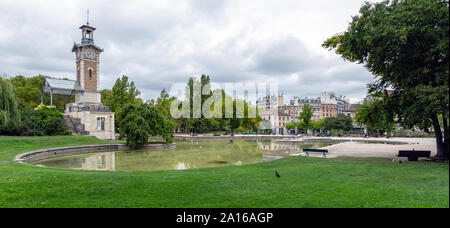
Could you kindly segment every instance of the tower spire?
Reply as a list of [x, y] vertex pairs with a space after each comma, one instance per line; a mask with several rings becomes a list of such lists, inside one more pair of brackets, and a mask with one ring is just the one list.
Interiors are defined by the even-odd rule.
[[89, 9], [87, 9], [87, 25], [89, 25]]

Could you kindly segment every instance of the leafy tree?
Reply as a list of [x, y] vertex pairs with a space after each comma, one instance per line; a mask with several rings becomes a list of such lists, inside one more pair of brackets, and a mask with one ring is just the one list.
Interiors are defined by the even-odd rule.
[[103, 89], [101, 92], [101, 102], [105, 105], [107, 106], [111, 104], [112, 103], [111, 99], [112, 91], [108, 89]]
[[[433, 126], [437, 144], [437, 157], [448, 158], [449, 152], [449, 57], [449, 1], [427, 0], [396, 0], [377, 3], [365, 3], [361, 8], [358, 16], [354, 16], [348, 28], [344, 33], [336, 35], [324, 42], [323, 46], [333, 50], [348, 61], [364, 64], [366, 68], [376, 76], [377, 81], [369, 85], [369, 93], [382, 95], [387, 105], [385, 107], [396, 116], [397, 121], [403, 126], [409, 128], [417, 126], [425, 130]], [[393, 94], [386, 94], [387, 89], [393, 89]], [[439, 116], [443, 117], [442, 126], [439, 121]]]
[[[256, 114], [256, 118], [248, 118], [250, 108], [255, 109], [248, 102], [239, 99], [235, 99], [229, 95], [225, 94], [224, 90], [211, 91], [207, 94], [193, 94], [194, 88], [199, 88], [204, 91], [210, 84], [210, 77], [206, 75], [202, 75], [199, 79], [195, 78], [189, 78], [186, 87], [186, 92], [185, 97], [190, 105], [190, 116], [187, 118], [182, 118], [178, 120], [178, 128], [182, 130], [180, 131], [194, 133], [194, 134], [214, 130], [230, 130], [234, 135], [234, 130], [238, 129], [247, 130], [257, 130], [262, 119], [257, 112]], [[206, 101], [213, 96], [213, 92], [218, 93], [222, 93], [222, 99], [221, 110], [215, 110], [214, 104], [211, 104], [210, 111], [221, 113], [222, 118], [205, 118], [204, 113], [200, 116], [198, 112], [209, 107], [205, 107], [205, 101]], [[225, 113], [226, 101], [233, 101], [233, 118], [226, 118]], [[236, 102], [238, 102], [244, 106], [244, 113], [240, 113], [236, 114]], [[194, 101], [199, 100], [201, 101], [201, 106], [199, 110], [194, 109]], [[170, 103], [175, 100], [175, 98], [171, 98]]]
[[341, 129], [343, 131], [349, 131], [353, 130], [353, 121], [351, 117], [341, 113], [338, 113], [336, 117], [336, 122], [337, 126], [336, 127], [337, 129]]
[[345, 115], [345, 114], [340, 113], [335, 117], [329, 117], [325, 118], [321, 124], [324, 130], [337, 130], [340, 132], [351, 131], [353, 128], [353, 122], [351, 118], [351, 117]]
[[232, 133], [231, 136], [234, 136], [234, 130], [238, 128], [241, 124], [241, 120], [237, 115], [237, 102], [235, 99], [233, 102], [233, 117], [228, 119], [228, 124], [230, 129]]
[[[121, 138], [126, 137], [126, 145], [132, 148], [137, 148], [142, 146], [148, 143], [149, 133], [150, 129], [144, 118], [138, 113], [137, 109], [133, 109], [124, 116], [120, 122], [120, 131], [119, 133]], [[126, 110], [130, 111], [129, 109], [123, 109], [122, 111]]]
[[288, 130], [293, 130], [298, 126], [297, 123], [290, 122], [292, 123], [286, 123], [286, 125], [285, 125]]
[[170, 126], [173, 128], [179, 124], [177, 120], [173, 118], [170, 112], [170, 107], [172, 102], [176, 100], [176, 98], [174, 97], [170, 97], [170, 96], [164, 88], [161, 92], [160, 97], [157, 98], [156, 103], [153, 101], [155, 108], [159, 110], [164, 117], [170, 122]]
[[313, 129], [313, 125], [311, 119], [313, 115], [313, 109], [311, 105], [307, 104], [305, 104], [302, 109], [302, 111], [300, 114], [299, 119], [302, 121], [298, 124], [298, 128], [307, 133], [309, 131], [307, 130]]
[[110, 93], [107, 91], [102, 91], [102, 95], [103, 95], [102, 99], [104, 99], [104, 104], [110, 108], [114, 112], [118, 112], [123, 105], [130, 104], [143, 104], [142, 100], [139, 97], [141, 93], [136, 87], [134, 81], [129, 81], [128, 77], [124, 75], [122, 78], [118, 78], [115, 83]]
[[314, 133], [317, 131], [321, 132], [323, 130], [324, 126], [324, 119], [321, 119], [317, 121], [313, 121], [313, 129]]
[[390, 132], [395, 129], [395, 124], [393, 119], [386, 110], [388, 110], [384, 106], [382, 99], [376, 99], [378, 100], [365, 101], [363, 105], [357, 110], [355, 117], [357, 122], [362, 125], [366, 126], [367, 129], [370, 135], [381, 135], [385, 132]]
[[[184, 117], [179, 120], [180, 128], [185, 132], [195, 133], [193, 134], [204, 132], [210, 129], [211, 123], [211, 119], [207, 119], [202, 116], [198, 116], [201, 111], [204, 103], [208, 98], [212, 96], [212, 91], [210, 94], [206, 95], [194, 93], [194, 88], [198, 88], [202, 89], [210, 83], [210, 79], [209, 76], [203, 75], [198, 79], [191, 77], [188, 81], [186, 87], [186, 92], [185, 96], [189, 101], [190, 107], [190, 115], [188, 118]], [[200, 109], [194, 109], [194, 101], [200, 99], [201, 104]]]
[[[134, 105], [138, 105], [143, 103], [141, 98], [138, 97], [141, 93], [136, 87], [133, 81], [130, 82], [127, 76], [123, 75], [122, 78], [118, 78], [115, 83], [111, 91], [105, 90], [102, 91], [101, 94], [102, 103], [110, 108], [111, 112], [119, 113], [121, 108], [129, 104]], [[120, 128], [119, 130], [121, 120], [122, 120], [120, 115], [115, 115], [115, 127], [116, 132], [120, 132]]]
[[[27, 107], [35, 108], [40, 105], [41, 101], [42, 93], [42, 89], [45, 78], [52, 78], [52, 77], [41, 75], [30, 77], [26, 77], [19, 75], [12, 78], [8, 79], [12, 84], [15, 88], [17, 95], [20, 99], [20, 103]], [[75, 99], [73, 96], [71, 101], [71, 96], [65, 95], [53, 94], [53, 105], [59, 110], [64, 110], [66, 104], [71, 102]], [[50, 97], [48, 94], [44, 94], [43, 100], [45, 104], [50, 104]]]
[[325, 118], [323, 123], [323, 127], [326, 131], [327, 130], [331, 131], [336, 128], [337, 124], [336, 123], [336, 118], [334, 117], [327, 117], [329, 118]]
[[149, 104], [139, 104], [141, 105], [127, 104], [116, 114], [121, 120], [119, 123], [119, 133], [121, 138], [126, 138], [126, 145], [132, 148], [138, 148], [148, 143], [149, 136], [161, 136], [169, 143], [173, 142], [173, 126], [170, 121], [167, 120], [157, 108]]
[[13, 133], [15, 129], [16, 129], [20, 122], [19, 98], [17, 96], [13, 86], [11, 83], [1, 78], [0, 79], [0, 134], [9, 134]]

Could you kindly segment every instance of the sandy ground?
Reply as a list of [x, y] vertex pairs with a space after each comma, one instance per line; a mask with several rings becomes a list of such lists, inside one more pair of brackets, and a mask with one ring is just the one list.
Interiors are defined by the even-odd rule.
[[[343, 143], [329, 146], [323, 149], [328, 149], [329, 153], [328, 157], [338, 157], [342, 156], [357, 157], [375, 157], [392, 158], [396, 158], [399, 150], [424, 150], [431, 151], [431, 156], [434, 156], [436, 153], [436, 143], [434, 138], [393, 138], [389, 139], [383, 138], [373, 138], [369, 139], [357, 138], [334, 138], [332, 139], [347, 140], [353, 140], [354, 142]], [[409, 144], [403, 145], [381, 144], [360, 144], [356, 142], [360, 140], [371, 140], [375, 141], [396, 142], [403, 142]], [[403, 158], [400, 160], [407, 160], [407, 158]]]

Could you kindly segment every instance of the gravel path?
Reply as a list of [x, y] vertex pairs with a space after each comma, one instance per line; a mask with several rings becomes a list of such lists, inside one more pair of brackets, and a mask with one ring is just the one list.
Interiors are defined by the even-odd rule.
[[[399, 150], [426, 150], [431, 151], [431, 156], [434, 156], [436, 153], [436, 143], [434, 138], [393, 138], [389, 139], [383, 138], [373, 138], [369, 139], [357, 138], [334, 138], [332, 139], [347, 140], [353, 140], [353, 142], [344, 143], [332, 145], [324, 148], [329, 150], [329, 157], [333, 158], [334, 157], [346, 156], [353, 157], [372, 157], [395, 158], [397, 155]], [[357, 143], [361, 140], [363, 141], [366, 140], [381, 141], [392, 142], [399, 142], [410, 143], [403, 145], [381, 144], [367, 144]], [[402, 157], [401, 160], [405, 160]]]

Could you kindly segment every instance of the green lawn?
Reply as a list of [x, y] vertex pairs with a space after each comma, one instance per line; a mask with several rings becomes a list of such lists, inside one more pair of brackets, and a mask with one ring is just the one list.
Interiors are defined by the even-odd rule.
[[[449, 207], [449, 164], [427, 163], [412, 163], [401, 164], [392, 163], [389, 159], [357, 158], [322, 159], [293, 157], [267, 163], [237, 167], [176, 171], [120, 172], [102, 172], [65, 170], [37, 167], [30, 165], [16, 163], [12, 161], [17, 154], [37, 149], [78, 145], [107, 143], [92, 137], [74, 136], [48, 137], [6, 137], [0, 136], [0, 207], [261, 207], [265, 208], [280, 207]], [[279, 171], [283, 178], [278, 179], [274, 176], [275, 169]]]

